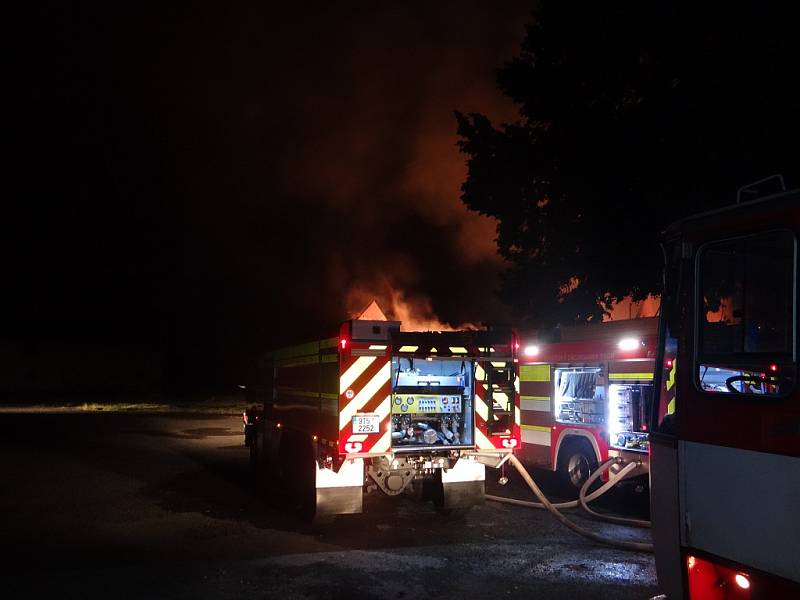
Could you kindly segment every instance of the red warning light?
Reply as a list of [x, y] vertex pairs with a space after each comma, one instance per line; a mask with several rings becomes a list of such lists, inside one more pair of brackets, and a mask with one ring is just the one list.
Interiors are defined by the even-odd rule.
[[778, 370], [778, 365], [776, 364], [770, 364], [769, 366], [769, 370], [772, 372], [777, 372]]
[[668, 368], [672, 368], [673, 364], [673, 360], [671, 359], [667, 359], [665, 362], [665, 366]]
[[340, 338], [340, 346], [342, 350], [346, 349], [348, 341], [346, 338]]

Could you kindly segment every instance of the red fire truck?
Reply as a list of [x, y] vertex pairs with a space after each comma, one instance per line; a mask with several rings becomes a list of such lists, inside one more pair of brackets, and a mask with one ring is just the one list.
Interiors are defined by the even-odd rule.
[[288, 493], [307, 516], [362, 512], [364, 486], [375, 486], [389, 496], [411, 491], [429, 498], [443, 511], [467, 507], [483, 501], [486, 453], [495, 455], [498, 461], [520, 445], [517, 349], [520, 343], [510, 328], [475, 331], [439, 332], [401, 332], [399, 322], [356, 319], [343, 323], [337, 336], [271, 352], [261, 363], [261, 385], [248, 386], [258, 409], [245, 413], [246, 442], [250, 448], [254, 473], [270, 488]]
[[654, 384], [659, 392], [651, 424], [651, 509], [658, 583], [670, 599], [711, 599], [800, 598], [800, 390], [798, 384], [798, 237], [800, 233], [800, 192], [795, 190], [679, 221], [666, 231], [664, 245], [667, 258], [658, 365]]
[[561, 328], [561, 342], [540, 344], [527, 340], [520, 358], [521, 426], [521, 449], [517, 456], [528, 465], [549, 468], [558, 472], [567, 487], [579, 490], [592, 471], [609, 457], [618, 456], [642, 463], [639, 474], [645, 474], [648, 455], [647, 423], [653, 396], [652, 380], [657, 346], [657, 318], [644, 318]]

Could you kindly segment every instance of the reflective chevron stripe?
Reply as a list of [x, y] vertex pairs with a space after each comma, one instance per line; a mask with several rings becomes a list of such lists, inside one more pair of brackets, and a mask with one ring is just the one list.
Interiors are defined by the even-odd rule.
[[370, 452], [384, 452], [388, 451], [390, 446], [391, 440], [391, 431], [387, 429], [381, 438], [370, 448]]
[[360, 357], [340, 376], [340, 394], [343, 394], [355, 381], [376, 359], [376, 357]]
[[[339, 430], [342, 430], [351, 423], [352, 417], [368, 403], [373, 397], [390, 379], [390, 372], [391, 366], [388, 360], [381, 369], [375, 374], [340, 412]], [[375, 359], [375, 357], [362, 357], [357, 360], [364, 358], [369, 358], [371, 364]], [[346, 375], [356, 366], [355, 364], [345, 374]], [[343, 386], [343, 391], [348, 390], [349, 386]], [[344, 374], [342, 377], [344, 381]]]
[[475, 441], [478, 448], [483, 449], [495, 449], [494, 445], [485, 435], [480, 429], [476, 427], [475, 430]]

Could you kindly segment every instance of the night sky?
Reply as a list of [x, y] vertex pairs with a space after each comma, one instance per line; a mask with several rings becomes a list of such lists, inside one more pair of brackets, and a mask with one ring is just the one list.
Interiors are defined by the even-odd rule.
[[175, 389], [229, 386], [240, 378], [247, 360], [260, 350], [322, 335], [375, 295], [391, 311], [391, 298], [409, 301], [421, 318], [453, 323], [508, 320], [508, 312], [493, 295], [503, 265], [495, 254], [494, 222], [467, 211], [458, 198], [465, 175], [465, 157], [457, 151], [453, 110], [483, 112], [499, 123], [516, 119], [516, 108], [495, 89], [495, 70], [517, 53], [532, 2], [352, 3], [300, 2], [279, 9], [267, 3], [232, 7], [101, 5], [39, 5], [17, 19], [13, 127], [21, 131], [11, 167], [15, 201], [6, 222], [6, 285], [0, 348], [20, 356], [43, 356], [44, 348], [138, 349], [164, 364], [164, 379]]

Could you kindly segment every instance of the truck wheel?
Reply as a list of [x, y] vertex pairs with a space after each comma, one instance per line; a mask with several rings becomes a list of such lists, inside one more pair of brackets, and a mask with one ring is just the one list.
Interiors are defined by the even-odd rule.
[[597, 462], [594, 452], [589, 444], [584, 440], [577, 439], [565, 442], [559, 453], [558, 464], [558, 470], [562, 484], [567, 492], [574, 493], [578, 492], [593, 471], [597, 469]]

